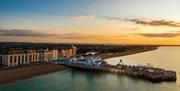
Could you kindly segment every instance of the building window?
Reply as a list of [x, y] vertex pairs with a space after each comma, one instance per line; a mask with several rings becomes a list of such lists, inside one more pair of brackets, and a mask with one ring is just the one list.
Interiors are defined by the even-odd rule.
[[2, 61], [2, 57], [4, 56], [0, 56], [0, 60]]
[[29, 59], [31, 63], [32, 60], [32, 55], [29, 55]]
[[10, 56], [10, 63], [12, 63], [13, 57], [14, 56]]
[[25, 57], [27, 57], [25, 59], [27, 63], [28, 59], [27, 56], [28, 58], [27, 54]]
[[18, 60], [18, 64], [20, 64], [20, 60]]
[[18, 57], [18, 61], [20, 61], [20, 54]]
[[18, 64], [20, 64], [20, 54], [18, 57]]
[[22, 62], [24, 62], [24, 55], [22, 55]]
[[35, 60], [35, 55], [33, 53], [33, 60]]
[[0, 66], [2, 66], [2, 56], [0, 56]]
[[16, 56], [14, 56], [14, 63], [16, 63], [17, 59], [16, 61]]
[[37, 58], [37, 53], [36, 56], [36, 61], [38, 57]]

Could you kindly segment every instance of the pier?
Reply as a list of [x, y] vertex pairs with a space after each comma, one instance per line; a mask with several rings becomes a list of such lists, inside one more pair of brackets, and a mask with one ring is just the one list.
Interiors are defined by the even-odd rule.
[[80, 70], [84, 70], [96, 72], [105, 72], [114, 73], [118, 75], [123, 75], [128, 76], [133, 78], [144, 79], [153, 82], [160, 82], [167, 81], [171, 82], [176, 81], [176, 73], [175, 71], [167, 70], [161, 68], [157, 68], [150, 66], [136, 66], [126, 65], [122, 63], [122, 60], [120, 60], [120, 63], [116, 65], [111, 65], [107, 63], [106, 62], [99, 59], [87, 58], [89, 59], [78, 60], [62, 61], [59, 63], [57, 64], [62, 64], [66, 66]]

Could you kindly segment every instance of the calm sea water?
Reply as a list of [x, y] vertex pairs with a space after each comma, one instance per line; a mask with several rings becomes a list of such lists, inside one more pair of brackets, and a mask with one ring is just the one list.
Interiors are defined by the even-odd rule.
[[150, 63], [154, 65], [154, 66], [161, 67], [168, 69], [174, 70], [177, 72], [178, 78], [176, 82], [168, 82], [156, 83], [152, 83], [148, 81], [139, 79], [135, 79], [124, 76], [108, 73], [95, 73], [83, 71], [69, 70], [61, 71], [54, 73], [46, 75], [35, 77], [31, 79], [26, 80], [8, 84], [6, 85], [0, 86], [0, 91], [179, 91], [180, 89], [179, 77], [180, 67], [179, 69], [180, 63], [180, 47], [159, 47], [159, 49], [147, 52], [126, 56], [107, 59], [108, 63], [115, 64], [119, 62], [119, 59], [123, 59], [124, 63], [131, 64], [143, 64]]

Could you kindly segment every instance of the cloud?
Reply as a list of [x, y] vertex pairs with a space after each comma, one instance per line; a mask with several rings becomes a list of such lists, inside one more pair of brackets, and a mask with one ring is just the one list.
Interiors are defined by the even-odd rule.
[[83, 34], [71, 33], [69, 34], [61, 34], [57, 37], [59, 38], [70, 39], [85, 39], [89, 37], [85, 35], [83, 37]]
[[75, 19], [78, 20], [86, 20], [95, 18], [95, 16], [91, 15], [87, 16], [75, 16]]
[[147, 25], [154, 26], [163, 26], [176, 27], [180, 27], [180, 22], [170, 21], [162, 19], [163, 20], [155, 20], [141, 19], [124, 19], [128, 21], [135, 22], [137, 24]]
[[135, 19], [126, 19], [115, 17], [104, 17], [108, 20], [120, 21], [124, 21], [122, 20], [134, 22], [137, 24], [147, 25], [152, 26], [163, 26], [176, 27], [180, 27], [180, 22], [170, 21], [162, 19], [160, 20], [153, 20], [145, 18]]
[[0, 30], [0, 36], [7, 36], [22, 37], [51, 37], [56, 38], [67, 39], [71, 40], [69, 39], [86, 39], [90, 37], [91, 36], [96, 37], [98, 37], [94, 35], [82, 34], [76, 33], [62, 34], [51, 34], [39, 32], [31, 30], [24, 30], [14, 29], [12, 30]]
[[104, 17], [108, 20], [113, 20], [117, 21], [124, 20], [122, 18], [114, 17], [110, 17], [106, 16]]
[[17, 36], [22, 37], [20, 36], [33, 37], [44, 37], [57, 36], [56, 34], [50, 34], [38, 32], [30, 30], [19, 30], [13, 29], [15, 30], [0, 30], [0, 36]]
[[172, 33], [149, 33], [137, 34], [140, 35], [147, 37], [167, 37], [165, 38], [173, 37], [180, 36], [180, 32], [176, 32]]

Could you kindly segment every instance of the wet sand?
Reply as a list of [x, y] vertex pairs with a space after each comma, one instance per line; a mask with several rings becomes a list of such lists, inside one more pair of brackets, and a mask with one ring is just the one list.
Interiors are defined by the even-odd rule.
[[26, 79], [31, 78], [35, 76], [46, 74], [62, 70], [68, 69], [68, 68], [62, 65], [45, 64], [44, 64], [40, 64], [36, 65], [33, 65], [25, 67], [17, 68], [9, 69], [1, 70], [0, 73], [0, 85], [6, 84], [8, 83], [17, 81]]

